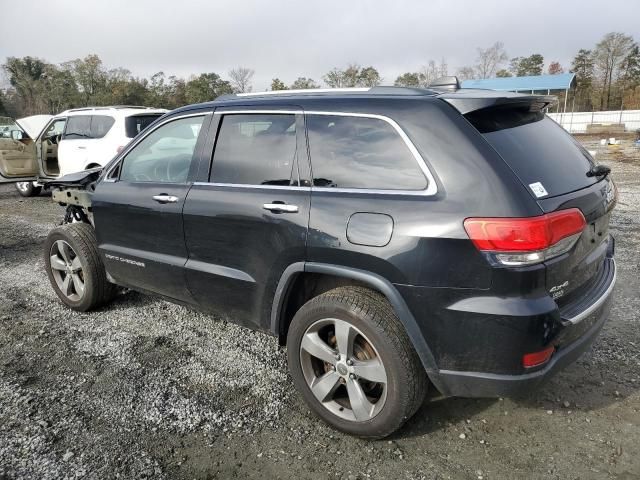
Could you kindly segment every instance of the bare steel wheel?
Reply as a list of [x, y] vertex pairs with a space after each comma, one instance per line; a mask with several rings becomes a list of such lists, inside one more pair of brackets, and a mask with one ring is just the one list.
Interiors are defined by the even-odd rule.
[[85, 289], [84, 276], [82, 263], [80, 258], [69, 244], [63, 240], [57, 240], [52, 245], [50, 251], [50, 263], [53, 277], [58, 287], [63, 294], [72, 301], [78, 302], [82, 299]]
[[382, 438], [392, 433], [417, 411], [424, 398], [427, 386], [426, 373], [401, 322], [384, 296], [377, 292], [360, 286], [339, 287], [316, 296], [304, 304], [293, 317], [287, 335], [287, 352], [289, 369], [296, 387], [310, 408], [321, 418], [336, 429], [366, 438]]
[[332, 413], [347, 420], [356, 421], [366, 421], [376, 416], [385, 404], [387, 389], [387, 374], [382, 360], [369, 339], [358, 329], [346, 321], [335, 318], [319, 320], [312, 324], [304, 334], [300, 347], [300, 361], [307, 384], [318, 401]]

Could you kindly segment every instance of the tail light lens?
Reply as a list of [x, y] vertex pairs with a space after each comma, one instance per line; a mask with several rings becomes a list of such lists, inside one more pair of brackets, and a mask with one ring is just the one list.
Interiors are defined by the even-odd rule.
[[519, 218], [469, 218], [464, 221], [464, 227], [469, 237], [480, 251], [487, 253], [492, 262], [507, 266], [515, 266], [535, 264], [562, 254], [571, 249], [578, 239], [586, 224], [585, 218], [579, 209], [573, 208], [535, 217]]
[[524, 368], [531, 368], [539, 366], [544, 364], [549, 361], [551, 357], [555, 351], [555, 347], [551, 346], [541, 351], [523, 355], [522, 361]]

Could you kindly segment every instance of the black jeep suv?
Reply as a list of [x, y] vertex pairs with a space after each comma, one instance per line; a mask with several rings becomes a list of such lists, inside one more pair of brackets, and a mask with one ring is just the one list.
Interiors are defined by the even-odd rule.
[[120, 285], [226, 317], [236, 323], [276, 335], [286, 347], [291, 378], [311, 409], [335, 428], [364, 437], [384, 437], [400, 427], [422, 404], [429, 384], [447, 396], [501, 396], [525, 392], [577, 358], [591, 344], [606, 320], [615, 279], [614, 242], [607, 229], [617, 195], [607, 167], [597, 164], [572, 137], [544, 114], [555, 97], [459, 89], [456, 81], [429, 89], [378, 87], [368, 89], [267, 92], [226, 96], [212, 102], [176, 109], [155, 122], [101, 171], [53, 182], [53, 199], [67, 206], [66, 224], [53, 230], [46, 241], [45, 265], [53, 287], [63, 303], [82, 312], [107, 302]]

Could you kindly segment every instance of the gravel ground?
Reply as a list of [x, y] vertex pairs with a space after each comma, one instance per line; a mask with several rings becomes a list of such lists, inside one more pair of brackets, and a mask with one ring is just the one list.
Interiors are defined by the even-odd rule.
[[0, 187], [0, 459], [0, 480], [18, 478], [47, 479], [76, 478], [193, 478], [498, 479], [531, 478], [554, 479], [640, 479], [640, 305], [639, 293], [640, 199], [640, 150], [627, 140], [618, 147], [596, 147], [598, 139], [583, 137], [582, 141], [612, 167], [621, 198], [611, 222], [617, 241], [619, 282], [611, 318], [591, 351], [526, 400], [441, 399], [434, 392], [412, 421], [390, 440], [369, 442], [336, 433], [314, 418], [294, 391], [286, 370], [285, 353], [273, 338], [135, 292], [122, 295], [107, 309], [82, 315], [63, 308], [50, 287], [43, 269], [41, 246], [49, 230], [61, 219], [63, 211], [44, 195], [29, 200], [19, 197], [12, 186]]

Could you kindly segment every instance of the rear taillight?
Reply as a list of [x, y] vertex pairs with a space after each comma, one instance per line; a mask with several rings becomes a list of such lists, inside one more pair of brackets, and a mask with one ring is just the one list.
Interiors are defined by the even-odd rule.
[[523, 355], [522, 361], [524, 368], [531, 368], [539, 366], [544, 364], [549, 361], [551, 357], [555, 351], [555, 347], [551, 346], [541, 351]]
[[519, 218], [469, 218], [464, 221], [464, 227], [469, 237], [480, 251], [487, 253], [491, 261], [498, 264], [508, 266], [515, 266], [535, 264], [564, 253], [571, 249], [581, 234], [586, 224], [585, 218], [579, 209], [573, 208], [535, 217]]

